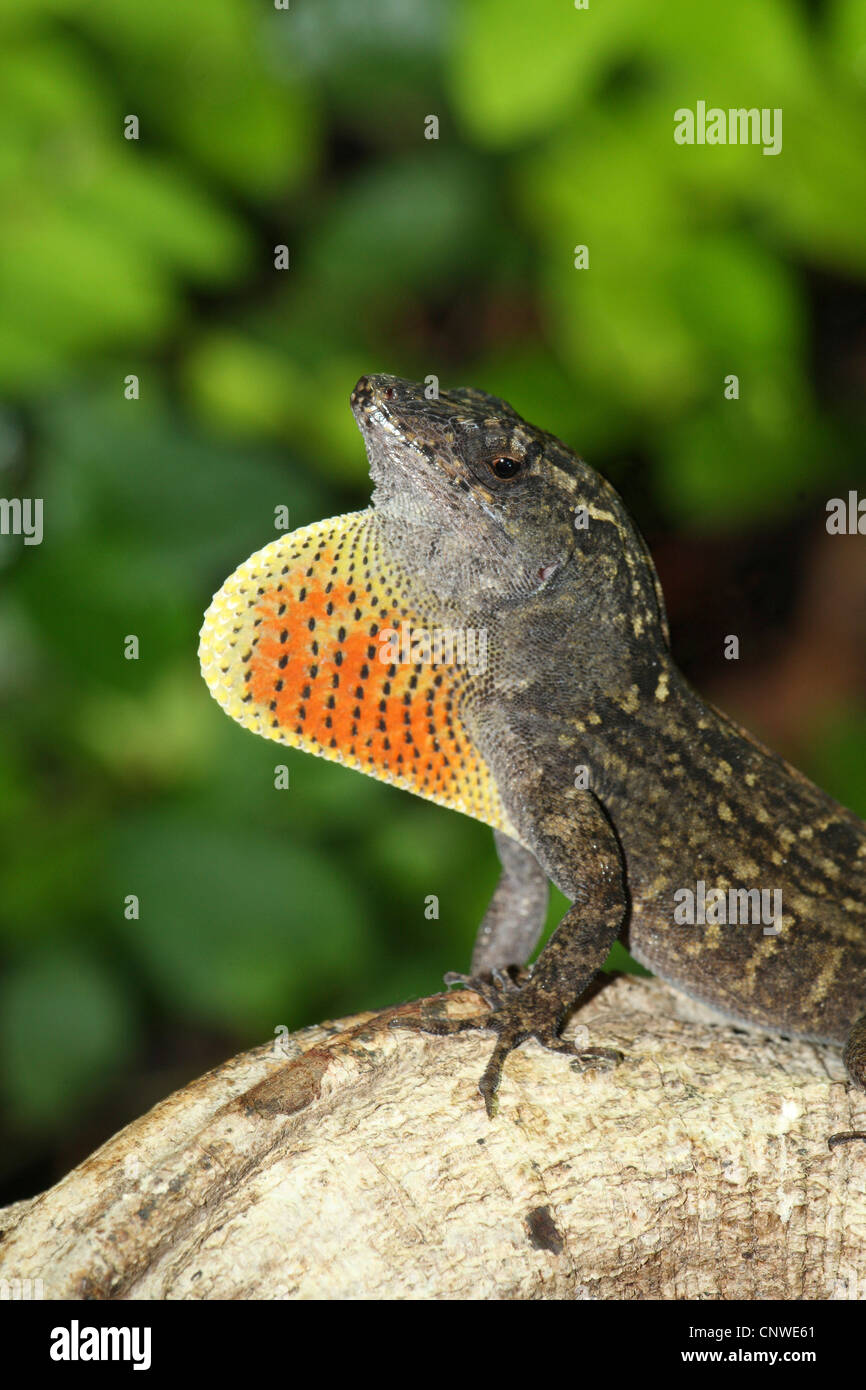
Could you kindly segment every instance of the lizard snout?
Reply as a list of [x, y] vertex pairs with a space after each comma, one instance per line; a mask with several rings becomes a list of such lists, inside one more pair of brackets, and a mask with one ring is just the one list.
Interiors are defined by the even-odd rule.
[[361, 377], [351, 393], [350, 404], [356, 416], [367, 414], [376, 409], [387, 412], [389, 406], [411, 403], [415, 398], [416, 389], [413, 384], [387, 374], [376, 374]]
[[350, 405], [354, 411], [372, 404], [372, 395], [371, 378], [363, 375], [356, 384], [351, 393], [350, 400]]

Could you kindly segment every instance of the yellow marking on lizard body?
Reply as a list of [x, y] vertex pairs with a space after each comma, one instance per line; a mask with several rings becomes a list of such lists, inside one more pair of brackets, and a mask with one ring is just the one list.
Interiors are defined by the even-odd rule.
[[812, 987], [807, 997], [807, 1005], [812, 1006], [822, 1001], [827, 995], [838, 974], [839, 968], [847, 950], [843, 945], [829, 950], [826, 961]]
[[432, 629], [405, 601], [405, 584], [399, 570], [383, 552], [371, 510], [325, 520], [275, 540], [249, 558], [225, 582], [206, 613], [199, 648], [202, 673], [213, 697], [234, 720], [259, 735], [356, 769], [506, 831], [511, 829], [489, 770], [468, 735], [461, 717], [461, 704], [472, 676], [469, 667], [456, 664], [392, 660], [399, 632]]
[[[607, 510], [599, 507], [594, 503], [590, 503], [585, 506], [588, 515], [595, 520], [605, 521], [613, 524], [619, 534], [623, 535], [623, 529], [619, 520], [614, 514]], [[627, 560], [631, 559], [627, 548], [624, 553]]]
[[744, 883], [749, 880], [755, 881], [759, 876], [761, 871], [759, 866], [754, 860], [748, 859], [737, 859], [733, 866], [734, 872], [739, 880]]
[[814, 896], [819, 897], [827, 896], [827, 887], [821, 880], [810, 880], [805, 877], [802, 881], [803, 886]]
[[758, 968], [777, 950], [778, 936], [762, 936], [745, 965], [740, 987], [746, 995], [752, 995], [755, 989]]

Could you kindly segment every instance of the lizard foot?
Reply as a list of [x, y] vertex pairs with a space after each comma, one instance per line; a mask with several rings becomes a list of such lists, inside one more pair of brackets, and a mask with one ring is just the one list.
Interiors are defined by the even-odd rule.
[[479, 1085], [488, 1116], [492, 1119], [496, 1112], [496, 1097], [501, 1079], [503, 1066], [508, 1054], [526, 1040], [532, 1037], [548, 1050], [567, 1055], [580, 1062], [593, 1066], [600, 1062], [617, 1066], [622, 1060], [622, 1054], [613, 1049], [580, 1046], [561, 1037], [559, 1031], [561, 1023], [561, 1006], [557, 1005], [552, 1008], [549, 1001], [540, 991], [534, 992], [530, 985], [512, 995], [499, 1011], [493, 1013], [484, 1020], [484, 1025], [500, 1034]]
[[449, 1036], [477, 1029], [494, 1031], [499, 1035], [492, 1054], [479, 1083], [488, 1117], [493, 1118], [496, 1112], [496, 1097], [505, 1060], [510, 1052], [532, 1036], [548, 1050], [564, 1054], [592, 1066], [600, 1064], [617, 1065], [622, 1061], [622, 1054], [612, 1049], [579, 1046], [559, 1036], [562, 1012], [561, 1004], [528, 983], [521, 987], [512, 980], [507, 985], [503, 982], [497, 991], [493, 977], [464, 977], [456, 975], [446, 977], [446, 983], [464, 983], [479, 992], [491, 1005], [491, 1012], [476, 1018], [453, 1020], [422, 1016], [393, 1019], [390, 1026], [406, 1028], [439, 1036]]
[[447, 972], [442, 979], [448, 988], [457, 985], [474, 991], [480, 995], [493, 1010], [501, 1008], [508, 996], [517, 993], [529, 978], [529, 971], [523, 967], [509, 966], [474, 975], [465, 974], [457, 972]]

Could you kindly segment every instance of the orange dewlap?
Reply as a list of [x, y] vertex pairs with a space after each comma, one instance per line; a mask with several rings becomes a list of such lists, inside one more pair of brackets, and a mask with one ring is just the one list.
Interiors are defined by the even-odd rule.
[[471, 671], [457, 664], [392, 661], [383, 633], [429, 626], [406, 606], [400, 574], [382, 553], [370, 510], [323, 521], [278, 539], [249, 558], [222, 586], [204, 617], [199, 652], [203, 676], [218, 703], [239, 723], [266, 737], [345, 764], [470, 815], [497, 828], [509, 828], [491, 775], [460, 722], [460, 705]]

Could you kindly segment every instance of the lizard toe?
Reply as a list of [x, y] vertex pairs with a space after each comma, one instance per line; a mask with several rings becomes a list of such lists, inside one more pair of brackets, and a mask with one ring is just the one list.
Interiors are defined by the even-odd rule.
[[858, 1131], [842, 1132], [836, 1133], [828, 1137], [828, 1148], [833, 1149], [844, 1144], [859, 1141], [866, 1142], [866, 1132]]
[[484, 1027], [485, 1023], [484, 1018], [458, 1020], [439, 1018], [421, 1013], [420, 1015], [395, 1018], [389, 1021], [389, 1028], [408, 1030], [439, 1036], [450, 1036]]
[[443, 978], [447, 987], [456, 985], [473, 990], [481, 996], [492, 1010], [501, 1010], [507, 999], [519, 993], [529, 974], [523, 967], [509, 966], [473, 975], [456, 972], [447, 972]]

